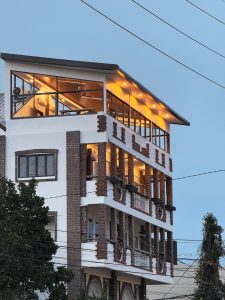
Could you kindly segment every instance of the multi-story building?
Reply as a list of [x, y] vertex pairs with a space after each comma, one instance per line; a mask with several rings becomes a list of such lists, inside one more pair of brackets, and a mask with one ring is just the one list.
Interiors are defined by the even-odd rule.
[[67, 265], [76, 275], [68, 287], [69, 299], [75, 299], [81, 288], [86, 288], [89, 294], [99, 296], [103, 289], [114, 299], [146, 299], [146, 285], [172, 283], [173, 271], [173, 213], [174, 209], [172, 197], [172, 160], [170, 156], [170, 124], [190, 125], [189, 123], [118, 66], [113, 64], [95, 63], [18, 55], [2, 53], [1, 58], [5, 61], [4, 76], [4, 98], [1, 94], [0, 157], [0, 175], [19, 182], [35, 178], [39, 181], [38, 194], [45, 197], [46, 205], [50, 208], [49, 228], [59, 247], [54, 263]]

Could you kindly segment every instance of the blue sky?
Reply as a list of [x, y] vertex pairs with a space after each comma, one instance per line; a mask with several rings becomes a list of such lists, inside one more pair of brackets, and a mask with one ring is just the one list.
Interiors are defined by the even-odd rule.
[[[0, 28], [0, 51], [21, 54], [100, 62], [116, 63], [191, 122], [191, 127], [177, 126], [172, 126], [172, 155], [174, 163], [174, 178], [187, 175], [225, 168], [225, 90], [203, 79], [169, 59], [123, 31], [93, 11], [78, 0], [69, 0], [65, 1], [53, 0], [36, 2], [25, 0], [0, 0], [1, 9]], [[129, 0], [100, 1], [86, 0], [98, 9], [165, 52], [221, 84], [225, 85], [225, 59], [196, 44], [145, 12]], [[176, 206], [174, 233], [175, 238], [200, 239], [202, 218], [205, 213], [212, 211], [218, 219], [219, 223], [225, 228], [225, 173], [215, 174], [174, 181], [174, 202]], [[166, 1], [162, 0], [137, 0], [143, 5], [178, 28], [219, 52], [225, 54], [225, 26], [210, 18], [183, 0]], [[225, 20], [225, 2], [221, 0], [194, 0], [192, 1], [221, 20]], [[197, 243], [185, 244], [179, 243], [180, 256], [194, 256], [197, 248]], [[3, 91], [2, 80], [3, 63], [0, 61], [0, 91]]]

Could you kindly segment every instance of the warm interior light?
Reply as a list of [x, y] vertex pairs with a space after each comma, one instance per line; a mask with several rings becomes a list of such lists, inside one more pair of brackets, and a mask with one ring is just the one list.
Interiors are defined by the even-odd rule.
[[137, 95], [140, 97], [142, 97], [142, 94]]
[[127, 84], [125, 82], [121, 85], [126, 86]]
[[154, 104], [153, 103], [152, 108], [156, 108], [156, 105]]
[[167, 114], [164, 116], [167, 118], [170, 116]]
[[118, 70], [117, 73], [119, 75], [123, 77], [125, 77], [125, 76], [122, 72]]

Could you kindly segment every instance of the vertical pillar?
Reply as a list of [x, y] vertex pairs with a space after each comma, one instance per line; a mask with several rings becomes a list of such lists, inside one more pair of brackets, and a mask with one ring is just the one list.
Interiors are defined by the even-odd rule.
[[106, 171], [106, 143], [99, 143], [98, 146], [98, 174], [97, 185], [97, 189], [96, 194], [97, 192], [97, 196], [107, 196], [107, 190]]
[[153, 169], [153, 187], [154, 191], [153, 192], [154, 198], [158, 199], [159, 197], [159, 188], [158, 179], [159, 181], [158, 176], [158, 171], [157, 169]]
[[162, 219], [165, 223], [166, 221], [166, 217], [165, 202], [165, 175], [161, 172], [159, 173], [160, 181], [160, 198], [163, 203], [163, 215]]
[[143, 278], [141, 278], [141, 285], [139, 287], [139, 296], [140, 300], [143, 300], [141, 299], [145, 300], [146, 298], [146, 286], [145, 279]]
[[160, 229], [160, 256], [161, 270], [162, 268], [161, 273], [165, 275], [166, 273], [166, 255], [165, 238], [165, 229], [161, 228]]
[[83, 284], [83, 280], [81, 268], [81, 230], [80, 207], [80, 131], [71, 131], [66, 133], [66, 151], [67, 155], [66, 159], [67, 171], [67, 264], [69, 269], [73, 271], [74, 277], [68, 285], [68, 299], [71, 300], [78, 297], [81, 288]]
[[171, 271], [171, 277], [173, 277], [173, 233], [171, 232], [167, 232], [167, 249], [168, 261], [170, 261]]
[[[166, 188], [167, 200], [167, 204], [169, 205], [173, 205], [173, 198], [172, 183], [172, 179], [171, 177], [167, 177], [166, 184]], [[173, 225], [173, 212], [171, 209], [170, 214], [170, 224]]]
[[80, 164], [81, 166], [80, 183], [81, 197], [85, 197], [86, 195], [86, 187], [87, 169], [87, 145], [85, 144], [81, 144], [80, 147], [81, 158], [81, 162]]
[[111, 143], [110, 146], [110, 176], [115, 177], [117, 173], [117, 165], [116, 158], [117, 160], [116, 153], [116, 147], [115, 145]]
[[88, 206], [83, 206], [80, 208], [81, 218], [81, 242], [83, 242], [83, 243], [87, 241], [87, 228], [88, 212]]
[[97, 241], [97, 259], [107, 259], [107, 240], [106, 233], [107, 215], [107, 208], [105, 204], [99, 204], [97, 209], [98, 209], [99, 230], [99, 233]]
[[149, 200], [149, 214], [152, 215], [152, 209], [151, 192], [151, 167], [147, 164], [145, 164], [145, 184], [146, 192], [146, 196]]
[[[128, 154], [128, 183], [129, 185], [133, 185], [134, 183], [134, 160], [133, 155], [129, 154]], [[135, 206], [134, 205], [134, 196], [133, 192], [129, 193], [131, 194], [131, 207]]]
[[119, 238], [122, 245], [122, 247], [123, 255], [121, 259], [122, 259], [122, 263], [126, 263], [126, 245], [125, 230], [126, 226], [125, 225], [125, 214], [123, 212], [119, 211]]
[[134, 266], [135, 264], [135, 244], [134, 227], [134, 217], [130, 215], [128, 217], [129, 236], [129, 244], [131, 248], [131, 265]]
[[114, 244], [114, 260], [117, 261], [117, 257], [118, 257], [117, 253], [118, 245], [118, 237], [117, 226], [118, 222], [117, 217], [117, 210], [115, 208], [111, 208], [111, 239], [113, 240]]
[[3, 135], [1, 135], [0, 138], [0, 178], [3, 177], [5, 177], [5, 163], [6, 147], [6, 137]]
[[115, 271], [112, 271], [111, 274], [111, 279], [109, 281], [109, 295], [110, 299], [113, 299], [117, 300], [118, 296], [117, 298], [117, 276]]
[[152, 271], [152, 247], [151, 242], [152, 244], [151, 237], [151, 224], [146, 222], [145, 224], [146, 240], [146, 247], [147, 247], [146, 251], [148, 252], [149, 258], [149, 270]]
[[154, 226], [154, 254], [156, 255], [154, 255], [156, 259], [156, 273], [159, 273], [159, 228], [158, 226]]

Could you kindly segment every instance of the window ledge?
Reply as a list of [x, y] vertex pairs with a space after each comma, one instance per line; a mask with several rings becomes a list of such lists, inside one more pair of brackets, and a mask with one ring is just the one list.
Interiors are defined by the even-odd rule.
[[17, 181], [20, 182], [27, 182], [33, 179], [37, 180], [38, 181], [55, 181], [57, 180], [56, 176], [45, 176], [41, 177], [30, 177], [18, 178]]

